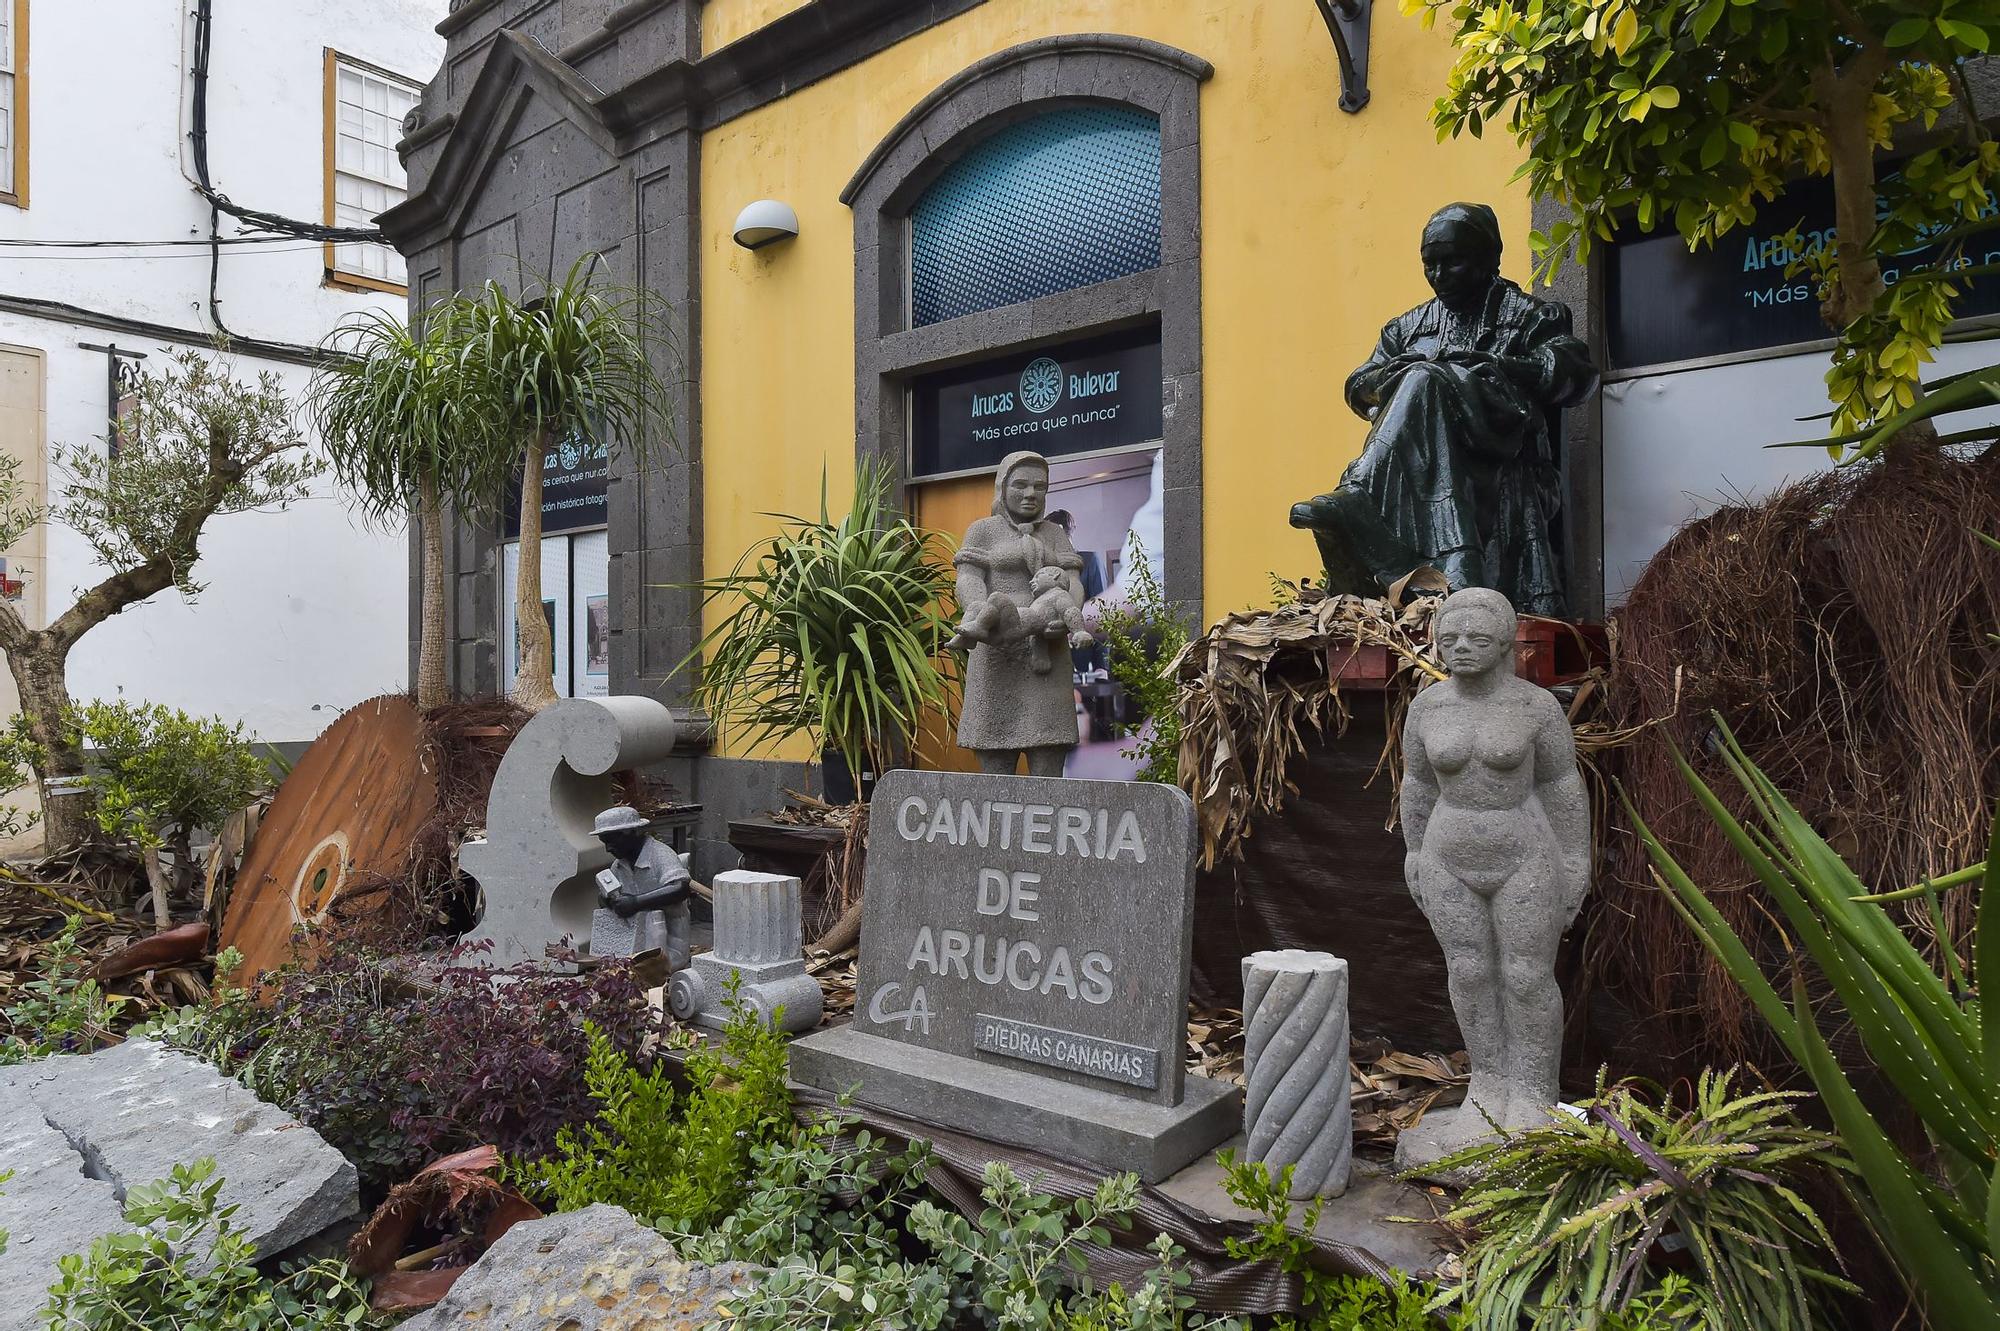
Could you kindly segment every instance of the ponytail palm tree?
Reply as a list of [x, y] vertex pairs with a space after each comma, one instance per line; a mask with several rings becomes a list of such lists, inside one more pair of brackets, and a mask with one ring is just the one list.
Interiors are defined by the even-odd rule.
[[467, 389], [456, 339], [464, 307], [449, 301], [426, 312], [420, 330], [375, 311], [337, 327], [325, 343], [332, 355], [316, 374], [307, 398], [308, 410], [340, 482], [357, 496], [370, 518], [385, 519], [414, 514], [420, 531], [422, 588], [417, 704], [426, 709], [447, 701], [444, 611], [445, 506], [477, 508], [495, 503], [512, 471], [516, 452], [505, 422], [489, 397]]
[[521, 469], [520, 541], [515, 620], [521, 648], [513, 697], [534, 711], [553, 703], [553, 645], [541, 605], [542, 465], [547, 451], [562, 439], [578, 434], [604, 443], [608, 460], [629, 452], [643, 459], [670, 436], [669, 389], [648, 358], [649, 348], [671, 355], [660, 299], [648, 292], [594, 280], [598, 255], [579, 260], [560, 281], [548, 281], [516, 297], [492, 280], [467, 305], [457, 338], [468, 372], [478, 380], [480, 393], [504, 419]]

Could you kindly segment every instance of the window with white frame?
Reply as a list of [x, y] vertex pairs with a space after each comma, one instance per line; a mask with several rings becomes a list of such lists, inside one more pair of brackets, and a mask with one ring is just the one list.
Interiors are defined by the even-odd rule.
[[0, 0], [0, 198], [20, 205], [25, 199], [26, 78], [25, 74], [26, 0]]
[[[368, 227], [377, 215], [406, 198], [406, 176], [396, 151], [405, 116], [418, 101], [422, 87], [415, 83], [328, 52], [328, 223], [344, 227]], [[328, 246], [328, 270], [333, 277], [398, 288], [407, 281], [404, 260], [387, 244], [354, 242]]]

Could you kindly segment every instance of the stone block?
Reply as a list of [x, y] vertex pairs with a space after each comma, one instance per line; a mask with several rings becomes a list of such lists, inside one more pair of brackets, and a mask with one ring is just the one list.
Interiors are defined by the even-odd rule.
[[793, 1044], [792, 1073], [798, 1081], [894, 1112], [1155, 1180], [1226, 1139], [1236, 1130], [1236, 1088], [1185, 1075], [1183, 1061], [1192, 926], [1193, 808], [1185, 793], [1164, 785], [903, 770], [884, 775], [873, 799], [856, 1007], [851, 1027], [812, 1035]]
[[1181, 1102], [1169, 1106], [1056, 1080], [1035, 1073], [861, 1033], [850, 1027], [826, 1030], [792, 1044], [791, 1075], [801, 1084], [840, 1094], [853, 1090], [857, 1101], [893, 1113], [1070, 1161], [1082, 1160], [1108, 1171], [1132, 1171], [1148, 1184], [1163, 1181], [1229, 1139], [1239, 1128], [1241, 1099], [1237, 1087], [1200, 1076], [1187, 1076]]
[[[220, 1196], [261, 1254], [274, 1257], [359, 1211], [355, 1168], [310, 1129], [207, 1064], [151, 1041], [133, 1040], [95, 1054], [53, 1057], [0, 1070], [0, 1168], [14, 1169], [16, 1177], [0, 1188], [0, 1227], [11, 1232], [7, 1251], [0, 1256], [0, 1290], [38, 1294], [55, 1280], [58, 1258], [84, 1249], [98, 1235], [124, 1228], [122, 1205], [128, 1189], [167, 1177], [175, 1166], [213, 1156], [224, 1181]], [[0, 1331], [39, 1331], [38, 1298], [0, 1303]]]
[[546, 946], [567, 936], [579, 943], [588, 938], [597, 901], [594, 876], [611, 858], [590, 831], [595, 814], [620, 802], [614, 774], [664, 761], [672, 751], [676, 727], [667, 707], [655, 699], [639, 695], [560, 701], [534, 717], [513, 739], [497, 772], [486, 810], [486, 839], [466, 843], [461, 852], [461, 867], [480, 884], [485, 904], [480, 920], [464, 941], [492, 943], [484, 962], [499, 966], [546, 957]]
[[434, 1331], [475, 1326], [485, 1331], [626, 1331], [641, 1327], [680, 1331], [728, 1325], [727, 1300], [747, 1294], [762, 1269], [741, 1262], [710, 1266], [682, 1260], [667, 1240], [615, 1206], [601, 1204], [515, 1225], [459, 1278], [441, 1303], [403, 1323], [400, 1331]]
[[1274, 1178], [1286, 1165], [1294, 1168], [1290, 1195], [1295, 1199], [1342, 1196], [1351, 1174], [1353, 1137], [1349, 1067], [1348, 963], [1327, 953], [1286, 949], [1254, 953], [1243, 959], [1245, 1049], [1244, 1162], [1266, 1164]]

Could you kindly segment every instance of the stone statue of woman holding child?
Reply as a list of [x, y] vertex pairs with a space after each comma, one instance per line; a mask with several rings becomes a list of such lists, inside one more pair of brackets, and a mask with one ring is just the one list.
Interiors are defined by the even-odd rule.
[[1089, 646], [1094, 639], [1082, 627], [1082, 561], [1062, 526], [1045, 518], [1050, 466], [1041, 455], [1023, 451], [1002, 458], [996, 478], [992, 515], [972, 523], [955, 558], [957, 593], [965, 617], [949, 646], [969, 650], [958, 732], [958, 744], [975, 752], [985, 773], [1015, 774], [1024, 753], [1029, 776], [1061, 777], [1068, 752], [1078, 743], [1075, 695], [1067, 648]]

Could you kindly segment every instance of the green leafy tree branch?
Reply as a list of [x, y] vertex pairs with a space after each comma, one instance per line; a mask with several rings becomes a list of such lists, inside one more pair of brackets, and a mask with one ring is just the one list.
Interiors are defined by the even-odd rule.
[[[1999, 224], [1993, 192], [2000, 151], [1979, 118], [1960, 64], [1987, 52], [2000, 32], [1997, 0], [1524, 0], [1404, 0], [1405, 10], [1451, 29], [1460, 53], [1433, 115], [1443, 137], [1503, 123], [1529, 153], [1521, 172], [1536, 197], [1562, 204], [1570, 218], [1535, 236], [1538, 275], [1545, 278], [1572, 252], [1583, 259], [1628, 216], [1644, 231], [1670, 224], [1694, 248], [1765, 219], [1787, 227], [1799, 219], [1771, 207], [1787, 180], [1826, 177], [1833, 187], [1835, 226], [1811, 241], [1791, 232], [1785, 258], [1818, 278], [1823, 320], [1838, 340], [1828, 381], [1836, 448], [1863, 457], [1925, 420], [1921, 374], [1943, 336], [1969, 273], [1962, 251], [1969, 237]], [[1938, 264], [1885, 285], [1884, 260], [1927, 243], [1943, 244]], [[1892, 171], [1883, 169], [1882, 154], [1894, 146], [1916, 149]]]

